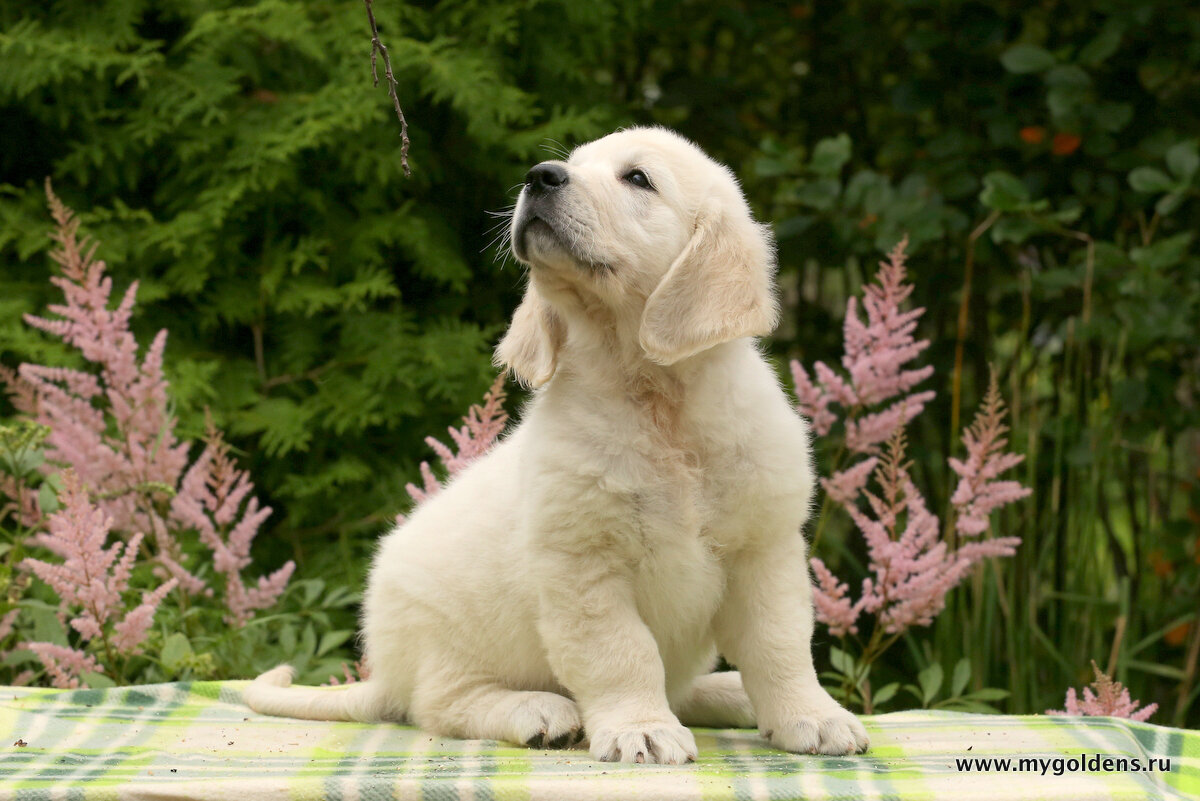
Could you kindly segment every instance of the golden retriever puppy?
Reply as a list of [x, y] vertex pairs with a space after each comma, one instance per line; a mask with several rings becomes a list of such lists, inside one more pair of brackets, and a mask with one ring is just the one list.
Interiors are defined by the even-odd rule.
[[[834, 754], [861, 752], [869, 745], [864, 727], [819, 686], [810, 651], [813, 617], [803, 525], [809, 513], [813, 484], [808, 431], [752, 337], [768, 334], [777, 323], [772, 236], [752, 216], [733, 175], [686, 140], [665, 129], [635, 127], [581, 146], [565, 161], [548, 161], [531, 168], [512, 219], [512, 251], [529, 269], [529, 286], [496, 353], [497, 362], [537, 389], [516, 429], [381, 541], [364, 600], [363, 631], [371, 676], [366, 682], [331, 690], [291, 687], [291, 669], [277, 667], [248, 686], [244, 699], [258, 712], [302, 718], [408, 722], [445, 736], [506, 740], [538, 747], [563, 747], [585, 739], [595, 759], [677, 764], [696, 758], [696, 742], [686, 726], [756, 726], [780, 750]], [[740, 671], [711, 673], [720, 652]]]

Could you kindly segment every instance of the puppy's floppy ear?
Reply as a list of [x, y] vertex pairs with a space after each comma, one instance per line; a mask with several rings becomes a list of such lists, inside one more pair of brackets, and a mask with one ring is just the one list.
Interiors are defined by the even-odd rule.
[[654, 361], [668, 365], [721, 343], [742, 337], [769, 334], [778, 322], [779, 310], [773, 287], [774, 247], [769, 228], [753, 221], [747, 210], [727, 207], [715, 198], [706, 202], [698, 214], [695, 232], [648, 300], [641, 320], [640, 339], [642, 347]]
[[495, 366], [510, 368], [521, 383], [530, 387], [539, 387], [549, 381], [556, 369], [558, 352], [566, 338], [566, 328], [560, 317], [544, 300], [531, 279], [526, 289], [523, 300], [516, 310], [508, 330], [497, 346], [493, 360]]

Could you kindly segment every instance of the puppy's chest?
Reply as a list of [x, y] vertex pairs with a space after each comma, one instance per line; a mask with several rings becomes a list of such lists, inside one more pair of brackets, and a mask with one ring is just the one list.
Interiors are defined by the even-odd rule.
[[715, 540], [713, 545], [723, 545], [717, 532], [709, 530], [720, 527], [717, 523], [736, 509], [756, 482], [759, 467], [746, 447], [730, 435], [735, 425], [718, 414], [700, 415], [693, 410], [696, 404], [667, 388], [651, 385], [634, 396], [634, 413], [642, 435], [633, 440], [639, 443], [637, 453], [648, 479], [647, 485], [662, 490], [655, 495], [668, 507], [667, 513]]

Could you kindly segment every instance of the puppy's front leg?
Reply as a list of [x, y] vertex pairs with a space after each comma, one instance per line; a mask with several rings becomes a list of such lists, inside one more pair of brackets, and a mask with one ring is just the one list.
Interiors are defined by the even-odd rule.
[[590, 741], [590, 752], [597, 760], [677, 764], [693, 761], [697, 754], [694, 738], [671, 711], [666, 697], [664, 669], [655, 639], [637, 612], [632, 581], [627, 571], [597, 555], [551, 551], [543, 553], [541, 576], [546, 578], [540, 590], [539, 628], [551, 665], [559, 681], [570, 690], [581, 709]]
[[801, 753], [843, 754], [866, 751], [869, 741], [866, 731], [856, 717], [841, 707], [819, 684], [811, 653], [813, 615], [806, 549], [803, 539], [797, 534], [782, 542], [741, 553], [733, 560], [726, 597], [714, 623], [719, 650], [740, 669], [744, 685], [754, 707], [760, 731], [779, 749]]

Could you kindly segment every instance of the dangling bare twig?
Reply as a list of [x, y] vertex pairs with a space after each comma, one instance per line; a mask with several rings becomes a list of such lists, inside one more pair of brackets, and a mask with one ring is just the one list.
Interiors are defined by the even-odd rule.
[[364, 0], [372, 34], [371, 66], [374, 84], [377, 88], [379, 81], [376, 57], [378, 52], [382, 54], [385, 67], [385, 76], [388, 86], [388, 91], [394, 105], [401, 127], [401, 164], [406, 177], [410, 177], [411, 173], [408, 161], [408, 154], [410, 143], [407, 130], [407, 123], [397, 95], [397, 82], [394, 77], [387, 48], [380, 40], [371, 0]]

